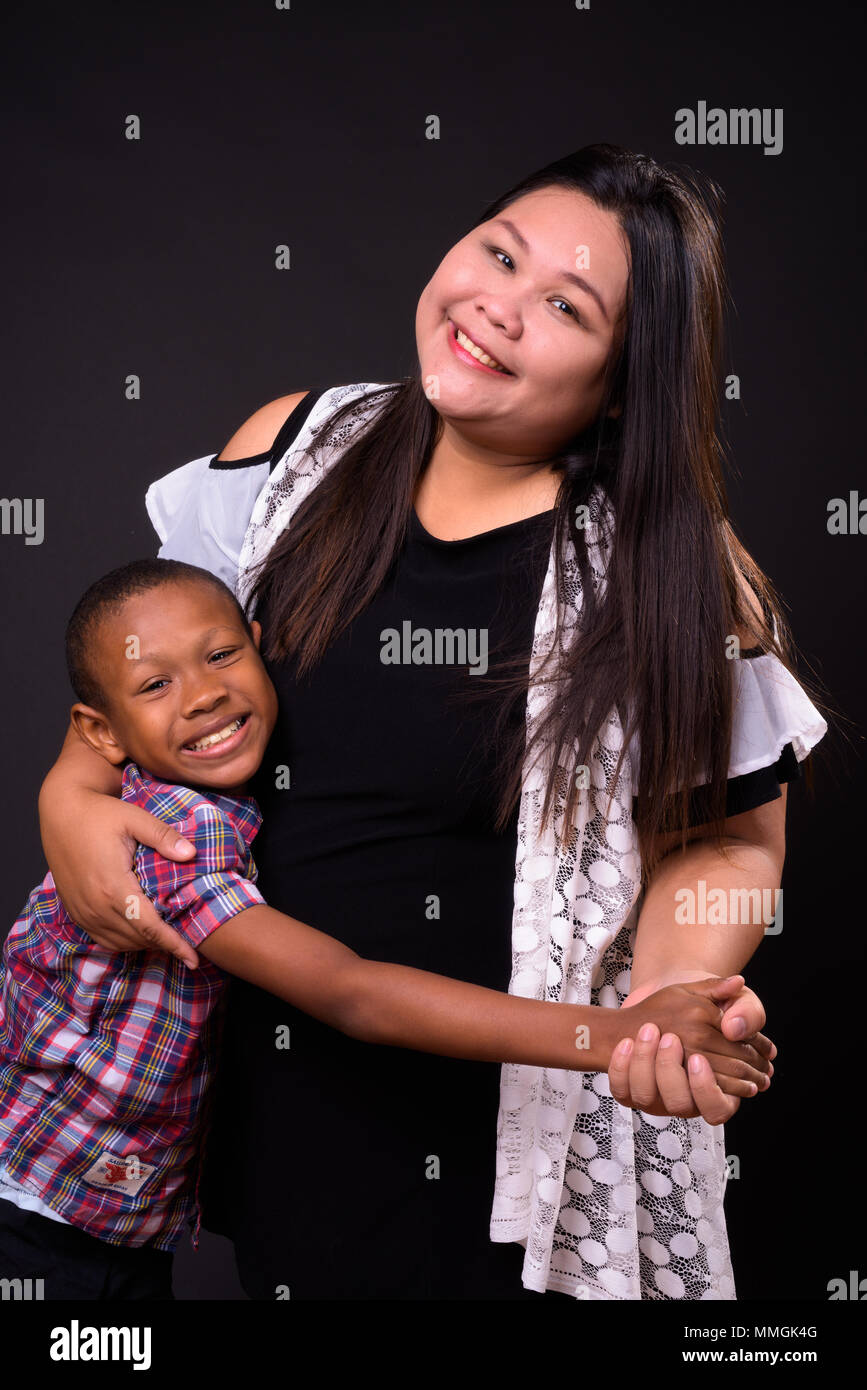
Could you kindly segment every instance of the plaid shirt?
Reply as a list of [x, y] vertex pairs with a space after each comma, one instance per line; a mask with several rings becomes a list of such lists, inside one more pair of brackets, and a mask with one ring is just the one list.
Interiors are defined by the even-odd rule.
[[[164, 951], [117, 952], [100, 947], [65, 913], [50, 872], [33, 892], [5, 942], [0, 978], [0, 1169], [68, 1222], [111, 1244], [172, 1249], [195, 1214], [194, 1246], [199, 1234], [198, 1158], [205, 1125], [202, 1102], [210, 1082], [221, 1025], [226, 974], [204, 958], [195, 972]], [[250, 847], [262, 821], [254, 799], [205, 794], [157, 780], [130, 761], [124, 769], [122, 795], [173, 826], [196, 846], [196, 859], [178, 864], [139, 844], [133, 865], [143, 889], [163, 918], [195, 947], [228, 918], [262, 901]]]

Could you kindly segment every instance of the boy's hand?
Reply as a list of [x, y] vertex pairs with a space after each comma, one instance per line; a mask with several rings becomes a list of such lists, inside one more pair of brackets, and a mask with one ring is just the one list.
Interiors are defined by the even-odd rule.
[[[745, 983], [742, 974], [729, 976], [724, 982], [726, 988], [715, 995], [724, 1013], [722, 1030], [726, 1037], [734, 1041], [746, 1039], [752, 1041], [754, 1036], [763, 1036], [758, 1032], [765, 1027], [766, 1014], [760, 999]], [[687, 968], [668, 971], [631, 990], [622, 1007], [628, 1007], [642, 1000], [665, 985], [708, 980], [708, 971]], [[771, 1043], [773, 1050], [770, 1055], [775, 1055], [776, 1050]]]
[[[635, 990], [622, 1005], [621, 1014], [635, 1014], [622, 1044], [614, 1047], [608, 1075], [612, 1093], [620, 1103], [655, 1115], [675, 1114], [687, 1118], [702, 1115], [711, 1125], [725, 1122], [737, 1109], [741, 1099], [767, 1087], [774, 1069], [770, 1059], [777, 1054], [774, 1044], [755, 1029], [765, 1017], [761, 1002], [738, 975], [723, 981], [714, 979], [690, 980], [688, 971], [678, 988], [696, 994], [697, 1012], [690, 1010], [683, 1025], [672, 1021], [670, 985], [651, 993], [653, 983]], [[733, 1021], [739, 1016], [751, 1033], [747, 1041], [738, 1041], [729, 1034], [738, 1032]], [[684, 1069], [684, 1052], [690, 1059], [689, 1071]]]
[[160, 917], [132, 870], [137, 843], [145, 844], [172, 860], [184, 861], [194, 857], [195, 848], [168, 825], [142, 808], [101, 792], [79, 790], [61, 808], [47, 799], [39, 803], [43, 845], [57, 891], [69, 916], [100, 945], [110, 950], [127, 951], [158, 949], [174, 955], [191, 968], [196, 968], [200, 959], [192, 946]]

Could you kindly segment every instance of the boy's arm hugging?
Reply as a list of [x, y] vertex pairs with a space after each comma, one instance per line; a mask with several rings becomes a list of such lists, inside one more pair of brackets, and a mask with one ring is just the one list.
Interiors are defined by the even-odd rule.
[[[200, 894], [192, 887], [206, 869], [193, 843], [143, 808], [120, 800], [121, 773], [86, 745], [71, 725], [59, 759], [44, 781], [39, 801], [43, 846], [59, 894], [72, 919], [101, 945], [113, 950], [161, 949], [194, 964], [197, 949], [219, 967], [277, 995], [336, 1029], [365, 1041], [473, 1059], [606, 1072], [618, 1043], [627, 1038], [635, 1048], [635, 1078], [655, 1077], [645, 1108], [651, 1113], [702, 1114], [709, 1123], [723, 1123], [744, 1098], [765, 1087], [771, 1043], [759, 1033], [748, 1042], [731, 1041], [719, 1030], [723, 1005], [743, 987], [742, 977], [667, 984], [631, 1007], [619, 1009], [549, 1003], [501, 993], [412, 968], [366, 960], [335, 939], [260, 902], [247, 893], [231, 914], [202, 923]], [[163, 917], [144, 892], [132, 868], [137, 843], [151, 847], [168, 862], [172, 891], [160, 900]], [[684, 1070], [683, 1060], [698, 1055], [715, 1059], [694, 1077]], [[207, 872], [239, 876], [238, 863], [207, 863]], [[659, 1036], [674, 1034], [678, 1047], [657, 1052]], [[637, 1036], [646, 1023], [654, 1029], [655, 1042], [649, 1045]], [[659, 1097], [676, 1095], [676, 1110], [666, 1109]]]

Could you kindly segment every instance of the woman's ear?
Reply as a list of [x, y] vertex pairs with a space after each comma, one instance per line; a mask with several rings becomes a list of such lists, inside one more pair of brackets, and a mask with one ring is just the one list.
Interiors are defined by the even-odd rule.
[[113, 765], [121, 765], [129, 756], [117, 740], [104, 714], [98, 710], [81, 703], [73, 705], [70, 710], [70, 719], [78, 734], [87, 745]]

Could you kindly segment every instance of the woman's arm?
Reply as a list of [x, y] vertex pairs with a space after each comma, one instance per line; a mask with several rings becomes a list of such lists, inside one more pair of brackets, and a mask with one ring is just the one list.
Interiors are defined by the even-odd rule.
[[[705, 824], [689, 829], [687, 849], [682, 850], [677, 832], [659, 837], [657, 847], [664, 855], [647, 890], [637, 927], [628, 1003], [639, 1000], [664, 983], [694, 979], [709, 973], [729, 974], [746, 966], [763, 937], [765, 923], [718, 925], [679, 922], [676, 917], [678, 901], [674, 895], [686, 889], [699, 901], [699, 881], [704, 880], [706, 894], [721, 888], [729, 901], [733, 892], [758, 889], [761, 903], [763, 889], [776, 890], [780, 884], [785, 856], [785, 827], [787, 784], [782, 784], [780, 798], [724, 820], [724, 845], [738, 852], [733, 863], [723, 858], [708, 837], [709, 827]], [[728, 1010], [727, 1031], [729, 1037], [750, 1037], [765, 1025], [765, 1012], [753, 991], [744, 991]], [[742, 575], [738, 581], [745, 612], [754, 616], [734, 628], [744, 650], [760, 643], [763, 614], [758, 598]], [[743, 1024], [739, 1031], [733, 1031], [737, 1019]]]
[[[763, 900], [763, 889], [774, 893], [780, 886], [785, 855], [785, 818], [787, 787], [783, 784], [781, 798], [725, 820], [725, 845], [730, 851], [730, 861], [723, 858], [712, 842], [701, 838], [701, 826], [685, 850], [672, 850], [662, 859], [648, 887], [637, 925], [629, 1000], [640, 998], [640, 992], [657, 988], [662, 980], [667, 983], [710, 974], [726, 975], [744, 968], [762, 940], [766, 924], [758, 911], [759, 921], [736, 922], [730, 919], [744, 914], [740, 905]], [[695, 904], [707, 902], [714, 890], [722, 890], [724, 909], [711, 915], [721, 917], [721, 923], [678, 921], [690, 893]], [[764, 1025], [764, 1017], [757, 1019], [751, 1013], [746, 1035]]]
[[[88, 747], [70, 724], [59, 759], [46, 777], [38, 801], [43, 848], [63, 905], [71, 917], [101, 945], [114, 950], [139, 950], [152, 946], [168, 951], [195, 969], [199, 958], [190, 944], [161, 919], [131, 871], [137, 842], [156, 849], [168, 858], [178, 861], [194, 858], [194, 850], [167, 825], [141, 808], [120, 800], [121, 773]], [[282, 425], [309, 392], [301, 391], [271, 401], [254, 412], [238, 429], [218, 456], [227, 461], [270, 450]], [[125, 915], [130, 898], [137, 898], [140, 917], [134, 921]], [[180, 557], [202, 565], [205, 558], [194, 552]]]
[[[762, 889], [779, 888], [785, 855], [785, 813], [787, 789], [783, 784], [781, 798], [725, 820], [726, 844], [732, 847], [734, 863], [727, 862], [703, 835], [707, 827], [696, 827], [686, 851], [672, 850], [676, 835], [665, 837], [660, 847], [665, 855], [649, 885], [637, 926], [630, 992], [623, 1007], [640, 1002], [665, 985], [706, 978], [707, 973], [740, 970], [750, 960], [764, 934], [765, 922], [728, 922], [724, 925], [676, 920], [680, 901], [674, 896], [686, 888], [699, 903], [715, 889], [723, 889], [725, 904], [740, 902], [733, 894], [758, 890], [759, 903], [763, 901]], [[666, 1038], [655, 1030], [647, 1039], [638, 1041], [630, 1052], [616, 1051], [608, 1072], [612, 1093], [622, 1103], [644, 1109], [661, 1105], [670, 1113], [709, 1118], [704, 1104], [696, 1110], [697, 1089], [709, 1086], [714, 1073], [728, 1068], [730, 1062], [711, 1051], [691, 1058], [689, 1072], [684, 1072], [682, 1051], [676, 1037]], [[768, 1074], [761, 1084], [763, 1090], [770, 1084], [776, 1048], [758, 1030], [765, 1026], [765, 1010], [758, 996], [741, 982], [741, 988], [731, 990], [720, 1022], [723, 1035], [734, 1042], [741, 1038], [760, 1050], [766, 1061]], [[704, 879], [703, 899], [698, 887]]]
[[79, 785], [81, 789], [119, 796], [122, 784], [122, 769], [113, 765], [94, 751], [77, 733], [74, 724], [70, 721], [61, 751], [56, 761], [43, 781], [40, 796], [40, 813], [43, 796], [48, 786], [60, 787], [66, 783]]
[[[203, 940], [198, 948], [215, 964], [275, 994], [338, 1030], [369, 1043], [405, 1047], [454, 1057], [593, 1071], [605, 1070], [621, 1037], [635, 1037], [645, 1021], [654, 1020], [661, 1029], [675, 1029], [688, 1053], [717, 1046], [734, 1058], [741, 1056], [741, 1045], [730, 1043], [718, 1032], [719, 1006], [712, 1001], [722, 988], [717, 980], [663, 989], [632, 1009], [614, 1009], [530, 1000], [404, 966], [366, 960], [332, 937], [267, 906], [258, 904], [232, 916]], [[732, 1078], [732, 1094], [753, 1095], [762, 1072], [740, 1063], [741, 1076]]]
[[[647, 892], [637, 927], [630, 990], [624, 1008], [642, 1000], [664, 983], [683, 982], [703, 977], [709, 968], [739, 972], [753, 956], [764, 932], [764, 922], [722, 927], [676, 921], [676, 893], [684, 888], [697, 894], [700, 880], [704, 879], [705, 890], [757, 889], [779, 887], [785, 855], [785, 821], [787, 786], [781, 785], [781, 798], [725, 820], [725, 843], [739, 851], [735, 864], [723, 859], [712, 842], [707, 842], [709, 826], [694, 827], [688, 832], [689, 848], [682, 851], [678, 833], [660, 837], [657, 847], [664, 857]], [[663, 1099], [673, 1114], [693, 1115], [676, 1037], [663, 1040], [656, 1031], [629, 1051], [616, 1052], [608, 1075], [613, 1094], [625, 1105]], [[722, 1030], [727, 1038], [749, 1040], [763, 1052], [771, 1075], [776, 1048], [758, 1030], [765, 1026], [766, 1013], [759, 997], [745, 986], [731, 993], [722, 1018]], [[745, 621], [734, 624], [742, 650], [761, 644], [762, 609], [757, 596], [742, 575], [739, 581]], [[689, 1087], [705, 1086], [713, 1075], [707, 1058], [693, 1057], [690, 1061]]]
[[[60, 898], [69, 916], [101, 945], [114, 950], [142, 949], [146, 946], [167, 950], [194, 969], [199, 960], [193, 947], [158, 915], [131, 868], [137, 843], [144, 843], [177, 862], [195, 857], [194, 847], [164, 822], [136, 805], [120, 800], [122, 772], [88, 746], [70, 723], [60, 755], [43, 781], [38, 802], [43, 849]], [[126, 914], [132, 898], [136, 900], [135, 930]]]

